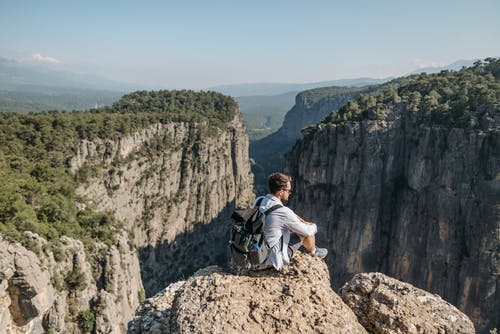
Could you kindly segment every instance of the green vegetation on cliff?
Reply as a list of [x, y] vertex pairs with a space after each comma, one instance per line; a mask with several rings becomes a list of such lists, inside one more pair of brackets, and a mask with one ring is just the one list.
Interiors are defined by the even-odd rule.
[[340, 99], [344, 96], [348, 96], [349, 97], [358, 92], [363, 92], [368, 93], [377, 89], [381, 85], [371, 85], [373, 86], [351, 87], [341, 87], [337, 86], [316, 88], [310, 90], [304, 91], [298, 94], [298, 100], [303, 101], [304, 106], [307, 107], [321, 100], [330, 98], [334, 97]]
[[236, 113], [237, 108], [237, 104], [234, 99], [215, 92], [195, 92], [190, 90], [174, 91], [140, 91], [125, 95], [118, 101], [109, 108], [105, 108], [106, 111], [124, 114], [131, 113], [131, 114], [146, 113], [156, 115], [158, 121], [167, 122], [172, 121], [195, 122], [207, 122], [211, 125], [216, 126], [222, 126], [233, 119]]
[[0, 232], [11, 239], [20, 241], [29, 247], [29, 238], [24, 238], [23, 231], [32, 231], [39, 234], [48, 240], [50, 246], [55, 245], [60, 236], [65, 235], [82, 240], [87, 246], [91, 246], [94, 240], [100, 240], [109, 244], [114, 241], [115, 222], [111, 214], [96, 212], [90, 208], [79, 210], [77, 206], [78, 199], [75, 190], [81, 173], [73, 174], [69, 169], [69, 161], [76, 153], [79, 142], [84, 139], [117, 139], [152, 124], [177, 121], [206, 123], [208, 129], [223, 128], [233, 119], [237, 111], [237, 103], [231, 98], [215, 92], [175, 91], [158, 91], [152, 92], [140, 91], [125, 96], [110, 107], [105, 107], [84, 112], [67, 112], [51, 111], [33, 114], [0, 113], [0, 206]]
[[391, 108], [394, 102], [405, 101], [413, 112], [418, 113], [419, 121], [423, 124], [431, 124], [440, 126], [464, 128], [477, 126], [476, 114], [498, 109], [498, 104], [500, 100], [500, 59], [488, 58], [483, 61], [478, 61], [471, 67], [456, 72], [450, 71], [443, 71], [438, 74], [421, 74], [410, 80], [396, 87], [390, 87], [375, 95], [361, 94], [357, 100], [352, 100], [343, 106], [335, 113], [330, 114], [322, 123], [340, 123], [346, 121], [359, 121], [365, 119], [382, 119], [384, 111]]

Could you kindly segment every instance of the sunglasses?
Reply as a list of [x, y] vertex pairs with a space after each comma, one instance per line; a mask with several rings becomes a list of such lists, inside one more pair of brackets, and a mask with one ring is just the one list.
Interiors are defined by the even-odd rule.
[[291, 196], [292, 192], [292, 189], [281, 189], [285, 191], [287, 191]]

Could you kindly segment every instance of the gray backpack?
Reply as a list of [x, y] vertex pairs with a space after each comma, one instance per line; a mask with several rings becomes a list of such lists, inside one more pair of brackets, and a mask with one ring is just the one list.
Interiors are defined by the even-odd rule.
[[229, 243], [231, 262], [231, 266], [238, 270], [246, 269], [251, 270], [261, 269], [267, 259], [270, 250], [269, 245], [265, 241], [264, 230], [266, 215], [283, 206], [278, 203], [264, 212], [266, 213], [261, 213], [258, 209], [263, 198], [260, 198], [257, 202], [255, 207], [235, 210], [231, 216], [234, 221], [234, 224], [231, 230], [231, 235]]

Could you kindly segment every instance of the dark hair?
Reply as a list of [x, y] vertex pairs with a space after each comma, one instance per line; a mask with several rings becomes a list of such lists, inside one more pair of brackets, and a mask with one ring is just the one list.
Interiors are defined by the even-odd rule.
[[286, 189], [287, 187], [287, 183], [291, 181], [291, 177], [287, 175], [280, 173], [274, 173], [269, 176], [268, 181], [268, 185], [270, 193], [274, 193], [279, 190], [282, 189]]

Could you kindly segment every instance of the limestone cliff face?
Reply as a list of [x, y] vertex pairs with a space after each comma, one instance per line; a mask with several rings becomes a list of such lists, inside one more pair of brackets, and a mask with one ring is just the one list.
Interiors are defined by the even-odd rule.
[[[111, 211], [133, 234], [134, 244], [138, 246], [150, 245], [163, 240], [172, 241], [178, 234], [190, 229], [194, 222], [208, 223], [217, 216], [226, 205], [237, 200], [240, 205], [247, 203], [252, 197], [248, 155], [248, 140], [239, 115], [226, 131], [219, 129], [208, 130], [203, 124], [193, 123], [178, 123], [156, 124], [129, 137], [122, 138], [116, 141], [98, 142], [83, 142], [72, 164], [75, 168], [86, 164], [103, 164], [97, 175], [89, 179], [78, 188], [78, 193], [86, 197], [102, 211]], [[209, 130], [217, 133], [208, 134]]]
[[386, 110], [382, 120], [319, 125], [297, 144], [287, 158], [287, 170], [294, 178], [294, 196], [290, 204], [299, 213], [319, 225], [319, 242], [325, 244], [330, 250], [328, 262], [332, 271], [333, 285], [337, 287], [355, 273], [370, 271], [380, 271], [442, 296], [470, 316], [480, 331], [497, 326], [500, 303], [498, 287], [499, 282], [500, 208], [500, 139], [498, 110], [494, 119], [486, 116], [478, 120], [483, 129], [467, 129], [436, 127], [420, 124], [405, 103], [401, 102]]
[[213, 263], [222, 263], [224, 259], [229, 216], [234, 207], [247, 205], [253, 198], [252, 179], [248, 156], [248, 138], [239, 114], [225, 129], [211, 129], [201, 123], [178, 123], [158, 124], [115, 142], [97, 143], [83, 142], [72, 164], [76, 167], [86, 164], [102, 164], [95, 176], [90, 178], [78, 188], [78, 193], [88, 199], [101, 211], [110, 211], [123, 224], [133, 240], [133, 244], [139, 249], [142, 279], [148, 296], [183, 275], [188, 275], [198, 268]]
[[[17, 243], [12, 243], [0, 237], [0, 333], [45, 333], [49, 331], [56, 333], [79, 333], [86, 326], [94, 326], [97, 333], [122, 333], [140, 301], [140, 292], [142, 288], [139, 263], [135, 251], [130, 249], [125, 235], [119, 236], [117, 246], [109, 247], [103, 244], [97, 244], [101, 256], [91, 265], [88, 260], [82, 242], [66, 237], [61, 237], [61, 248], [56, 260], [53, 252], [44, 247], [48, 243], [36, 234], [25, 232], [32, 242], [29, 250]], [[84, 316], [93, 317], [85, 323]]]

